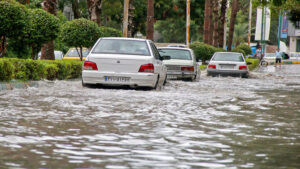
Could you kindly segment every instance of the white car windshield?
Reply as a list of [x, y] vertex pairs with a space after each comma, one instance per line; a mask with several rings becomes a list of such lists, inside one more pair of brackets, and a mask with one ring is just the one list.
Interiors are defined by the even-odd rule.
[[216, 53], [213, 58], [212, 60], [215, 61], [229, 61], [240, 62], [244, 62], [244, 60], [241, 54], [237, 53]]
[[131, 40], [111, 39], [102, 39], [95, 47], [92, 52], [92, 53], [107, 54], [118, 54], [137, 55], [150, 56], [150, 53], [146, 42], [145, 41]]
[[186, 60], [192, 60], [192, 58], [190, 52], [188, 50], [172, 49], [159, 49], [159, 52], [161, 56], [170, 56], [172, 60], [173, 59]]

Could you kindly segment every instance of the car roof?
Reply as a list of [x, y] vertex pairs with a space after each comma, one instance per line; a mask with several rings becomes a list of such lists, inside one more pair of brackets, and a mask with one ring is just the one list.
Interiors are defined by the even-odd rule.
[[193, 50], [189, 48], [175, 47], [158, 47], [158, 49], [171, 49], [182, 50], [186, 50], [190, 51]]
[[134, 38], [119, 37], [104, 37], [99, 39], [106, 39], [121, 40], [132, 40], [143, 41], [147, 41], [148, 39]]
[[243, 53], [233, 52], [214, 52], [217, 53], [228, 53], [237, 54], [241, 54]]

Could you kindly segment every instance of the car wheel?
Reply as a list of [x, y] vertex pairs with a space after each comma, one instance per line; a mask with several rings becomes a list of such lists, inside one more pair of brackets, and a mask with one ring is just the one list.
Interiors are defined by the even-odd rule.
[[163, 86], [165, 86], [167, 82], [167, 74], [163, 83]]
[[82, 81], [82, 87], [89, 87], [89, 85], [83, 82], [83, 79]]
[[244, 74], [240, 77], [245, 78], [249, 78], [249, 74], [247, 73]]
[[155, 90], [159, 90], [157, 91], [161, 90], [161, 85], [159, 84], [159, 80], [160, 76], [158, 75], [155, 86], [152, 88]]

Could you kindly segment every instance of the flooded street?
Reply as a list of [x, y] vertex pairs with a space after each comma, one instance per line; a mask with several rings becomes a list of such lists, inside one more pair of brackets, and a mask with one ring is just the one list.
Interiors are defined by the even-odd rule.
[[121, 89], [82, 88], [81, 81], [69, 81], [41, 82], [38, 88], [19, 89], [0, 91], [0, 168], [114, 168], [118, 169], [129, 168], [180, 168], [184, 169], [199, 168], [300, 168], [300, 65], [285, 65], [281, 68], [269, 67], [251, 74], [251, 78], [245, 79], [230, 77], [206, 77], [203, 71], [200, 82], [191, 82], [171, 81], [160, 91], [127, 90]]

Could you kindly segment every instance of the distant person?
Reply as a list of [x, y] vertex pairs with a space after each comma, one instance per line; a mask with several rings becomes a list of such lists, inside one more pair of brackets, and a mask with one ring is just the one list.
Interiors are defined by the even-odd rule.
[[277, 64], [281, 67], [282, 61], [282, 55], [280, 51], [279, 50], [278, 48], [275, 53], [276, 57], [275, 65], [274, 65], [276, 68]]
[[260, 63], [263, 57], [262, 51], [260, 47], [259, 46], [255, 52], [254, 56], [258, 59], [259, 59]]

